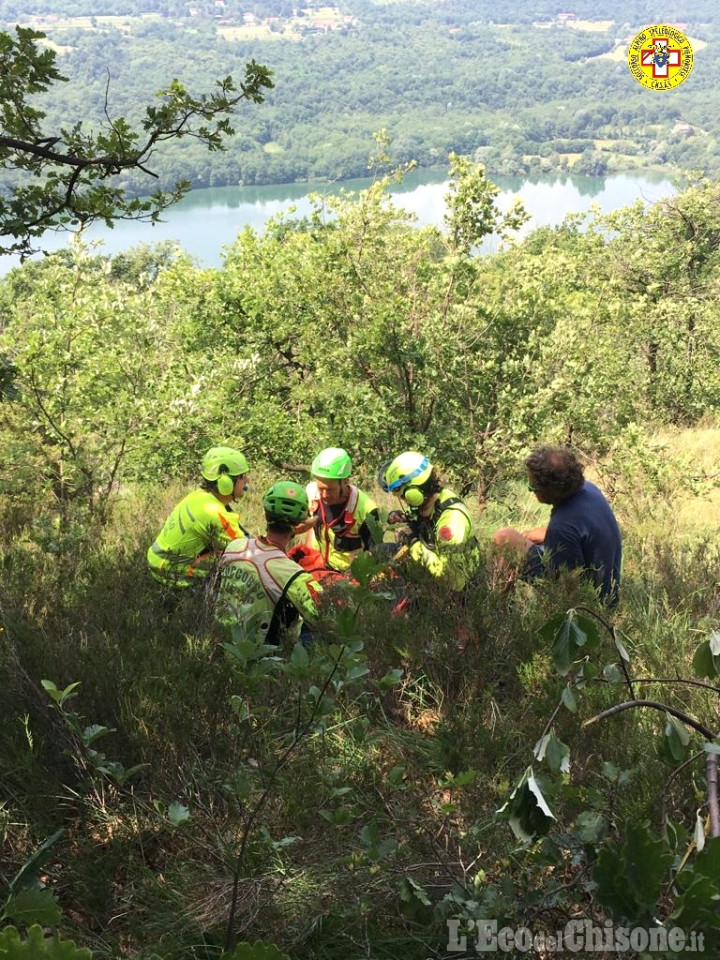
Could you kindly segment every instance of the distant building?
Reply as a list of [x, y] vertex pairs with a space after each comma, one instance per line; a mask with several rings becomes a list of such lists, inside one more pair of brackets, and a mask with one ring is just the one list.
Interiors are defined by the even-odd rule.
[[672, 129], [672, 134], [684, 137], [689, 137], [694, 135], [695, 131], [691, 124], [686, 122], [677, 122]]

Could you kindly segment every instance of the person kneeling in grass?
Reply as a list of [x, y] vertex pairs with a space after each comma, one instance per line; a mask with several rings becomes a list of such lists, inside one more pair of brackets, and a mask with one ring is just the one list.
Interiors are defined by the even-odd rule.
[[406, 524], [401, 537], [396, 537], [400, 545], [406, 547], [405, 557], [410, 561], [416, 562], [456, 592], [462, 591], [477, 571], [479, 563], [479, 551], [469, 510], [461, 498], [443, 484], [436, 469], [421, 452], [408, 451], [381, 465], [378, 474], [378, 483], [384, 492], [396, 495], [404, 509], [390, 511], [387, 522], [391, 525], [402, 523]]
[[345, 449], [332, 447], [321, 450], [314, 459], [311, 468], [312, 481], [306, 488], [309, 504], [309, 518], [295, 529], [297, 534], [307, 532], [306, 543], [293, 549], [291, 553], [305, 569], [316, 571], [333, 571], [348, 576], [353, 560], [363, 551], [370, 551], [375, 546], [371, 524], [379, 524], [378, 506], [372, 499], [349, 480], [352, 472], [352, 460]]
[[[244, 536], [230, 542], [220, 560], [220, 580], [214, 616], [222, 626], [231, 629], [239, 625], [245, 636], [264, 644], [279, 645], [285, 635], [299, 640], [303, 621], [314, 621], [317, 617], [317, 599], [322, 587], [286, 553], [297, 524], [307, 519], [309, 503], [304, 489], [296, 483], [281, 481], [272, 485], [266, 492], [262, 500], [267, 528], [266, 535], [258, 537]], [[303, 639], [309, 639], [307, 632]]]
[[598, 487], [584, 478], [583, 468], [572, 451], [565, 447], [541, 446], [525, 462], [528, 479], [528, 489], [534, 493], [538, 501], [552, 506], [548, 527], [524, 532], [508, 527], [495, 532], [493, 539], [496, 546], [526, 554], [520, 577], [530, 580], [565, 569], [576, 570], [597, 589], [600, 600], [612, 606], [618, 603], [622, 555], [622, 538], [616, 518], [608, 502]]
[[239, 516], [232, 505], [242, 499], [247, 489], [248, 463], [243, 453], [227, 446], [217, 446], [209, 449], [203, 458], [201, 468], [201, 485], [182, 499], [171, 512], [157, 537], [147, 552], [148, 567], [154, 579], [174, 590], [203, 587], [218, 557], [229, 543], [246, 532], [241, 524]]

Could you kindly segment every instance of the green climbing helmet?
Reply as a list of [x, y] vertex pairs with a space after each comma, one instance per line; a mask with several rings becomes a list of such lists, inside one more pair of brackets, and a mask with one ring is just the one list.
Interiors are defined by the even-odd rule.
[[209, 448], [202, 461], [201, 470], [202, 477], [210, 482], [217, 481], [220, 476], [226, 474], [230, 477], [237, 477], [248, 473], [249, 467], [245, 456], [240, 452], [232, 448], [223, 446]]
[[262, 501], [267, 520], [286, 521], [293, 523], [297, 523], [307, 518], [309, 511], [309, 504], [307, 495], [303, 487], [292, 482], [280, 481], [272, 485], [265, 494]]
[[350, 456], [344, 449], [331, 447], [324, 449], [318, 453], [311, 465], [311, 474], [316, 478], [336, 480], [345, 479], [351, 475], [352, 469], [352, 462]]

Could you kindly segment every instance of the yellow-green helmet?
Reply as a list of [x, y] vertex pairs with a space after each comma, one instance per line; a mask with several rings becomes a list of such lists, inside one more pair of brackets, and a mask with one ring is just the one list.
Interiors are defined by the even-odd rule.
[[350, 456], [344, 449], [331, 447], [321, 450], [314, 459], [311, 466], [311, 474], [315, 477], [323, 479], [347, 479], [352, 473], [352, 462]]
[[201, 468], [201, 474], [203, 478], [211, 482], [217, 481], [221, 475], [236, 477], [248, 473], [249, 467], [245, 456], [240, 452], [232, 448], [224, 446], [217, 446], [209, 449], [203, 458]]
[[269, 521], [286, 521], [292, 524], [297, 523], [307, 518], [309, 511], [309, 504], [307, 495], [303, 487], [292, 482], [280, 481], [274, 484], [266, 491], [262, 501], [266, 516]]
[[430, 478], [433, 472], [433, 467], [427, 457], [420, 453], [413, 451], [407, 451], [381, 467], [382, 476], [378, 475], [378, 482], [384, 491], [402, 497], [412, 506], [420, 506], [425, 498], [425, 494], [420, 489]]

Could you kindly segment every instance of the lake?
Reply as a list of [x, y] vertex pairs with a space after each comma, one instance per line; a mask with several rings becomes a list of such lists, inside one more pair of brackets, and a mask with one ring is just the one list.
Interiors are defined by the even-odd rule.
[[[204, 267], [221, 266], [223, 251], [247, 225], [260, 232], [269, 219], [292, 206], [296, 208], [295, 216], [301, 216], [310, 211], [309, 192], [328, 194], [366, 189], [371, 180], [353, 180], [332, 184], [291, 184], [255, 187], [233, 187], [196, 189], [164, 214], [164, 222], [153, 225], [134, 222], [119, 222], [112, 230], [97, 224], [86, 231], [88, 241], [101, 241], [101, 252], [114, 254], [140, 244], [150, 244], [168, 240], [175, 241]], [[586, 211], [595, 203], [604, 213], [631, 204], [640, 198], [649, 205], [677, 192], [671, 180], [663, 174], [640, 172], [617, 174], [603, 178], [546, 176], [529, 179], [502, 177], [490, 177], [501, 190], [498, 200], [499, 209], [507, 209], [516, 197], [521, 198], [531, 218], [524, 232], [540, 226], [559, 224], [567, 214]], [[418, 224], [442, 227], [448, 182], [446, 169], [411, 171], [402, 182], [391, 190], [395, 203], [416, 216]], [[45, 234], [42, 246], [47, 250], [56, 250], [68, 244], [68, 234]], [[0, 276], [18, 263], [17, 257], [0, 256]], [[482, 247], [487, 252], [495, 247], [492, 240]]]

